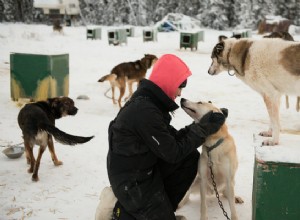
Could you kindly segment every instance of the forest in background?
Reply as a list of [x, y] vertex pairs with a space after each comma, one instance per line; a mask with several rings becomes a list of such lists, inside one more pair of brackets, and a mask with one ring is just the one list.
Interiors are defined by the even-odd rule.
[[[145, 26], [152, 25], [161, 19], [169, 13], [179, 13], [190, 16], [199, 20], [202, 27], [210, 28], [218, 30], [225, 30], [235, 28], [247, 28], [256, 29], [259, 22], [267, 15], [279, 15], [290, 20], [295, 25], [300, 26], [300, 0], [125, 0], [121, 1], [117, 0], [79, 0], [80, 12], [80, 23], [84, 25], [91, 25], [89, 24], [110, 26], [115, 25], [130, 25]], [[0, 0], [0, 22], [15, 22], [38, 23], [47, 23], [47, 18], [41, 16], [41, 11], [33, 7], [33, 0]]]

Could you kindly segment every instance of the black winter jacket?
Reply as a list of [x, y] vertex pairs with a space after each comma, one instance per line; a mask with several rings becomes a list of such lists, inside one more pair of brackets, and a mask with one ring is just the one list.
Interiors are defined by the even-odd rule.
[[170, 113], [180, 107], [164, 93], [159, 87], [149, 80], [145, 79], [140, 82], [138, 89], [131, 98], [120, 111], [117, 117], [111, 123], [109, 127], [109, 152], [107, 158], [107, 168], [111, 184], [120, 182], [130, 176], [134, 179], [139, 178], [139, 176], [143, 176], [156, 165], [158, 160], [162, 160], [171, 163], [175, 163], [179, 162], [184, 158], [192, 151], [203, 143], [206, 136], [205, 131], [201, 132], [196, 132], [188, 126], [178, 131], [170, 125], [171, 118]]

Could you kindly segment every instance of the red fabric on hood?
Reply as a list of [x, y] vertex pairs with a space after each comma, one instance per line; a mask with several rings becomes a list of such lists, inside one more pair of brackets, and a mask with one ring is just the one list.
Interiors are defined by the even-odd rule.
[[158, 86], [165, 92], [167, 96], [173, 100], [175, 100], [176, 96], [175, 98], [176, 91], [182, 82], [184, 81], [192, 74], [190, 70], [187, 66], [181, 59], [174, 55], [170, 54], [165, 54], [158, 59], [153, 68], [152, 72], [149, 77], [149, 80], [156, 84]]

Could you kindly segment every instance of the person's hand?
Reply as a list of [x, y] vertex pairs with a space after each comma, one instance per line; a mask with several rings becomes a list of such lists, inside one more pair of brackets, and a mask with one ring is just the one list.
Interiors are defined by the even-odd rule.
[[206, 138], [211, 135], [217, 132], [221, 127], [224, 123], [226, 118], [228, 115], [228, 110], [224, 108], [220, 110], [223, 112], [215, 112], [211, 111], [206, 114], [201, 118], [199, 122], [193, 123], [192, 124], [188, 126], [189, 132], [193, 134], [199, 141], [200, 144], [196, 146], [198, 147], [203, 144]]
[[206, 113], [200, 120], [199, 122], [200, 124], [203, 123], [201, 124], [210, 123], [216, 123], [222, 125], [223, 125], [225, 121], [225, 117], [223, 113], [210, 111], [211, 112]]
[[205, 130], [207, 134], [207, 136], [217, 132], [221, 127], [224, 124], [226, 117], [223, 113], [210, 111], [211, 112], [209, 112], [203, 116], [197, 124]]

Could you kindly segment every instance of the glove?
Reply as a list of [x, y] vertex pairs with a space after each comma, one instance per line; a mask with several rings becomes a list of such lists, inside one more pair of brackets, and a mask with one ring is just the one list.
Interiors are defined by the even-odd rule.
[[[208, 136], [217, 132], [221, 127], [224, 123], [227, 115], [222, 114], [224, 113], [210, 111], [202, 117], [198, 123], [195, 123], [199, 126], [204, 130], [207, 136]], [[222, 112], [227, 111], [228, 113], [228, 110], [226, 109], [222, 109]]]
[[224, 108], [220, 110], [224, 113], [210, 111], [201, 118], [199, 122], [195, 123], [193, 123], [190, 125], [186, 127], [186, 128], [188, 132], [187, 134], [190, 138], [190, 139], [195, 141], [195, 145], [197, 148], [202, 145], [205, 141], [206, 138], [212, 134], [216, 133], [224, 123], [226, 118], [228, 114], [228, 110]]

